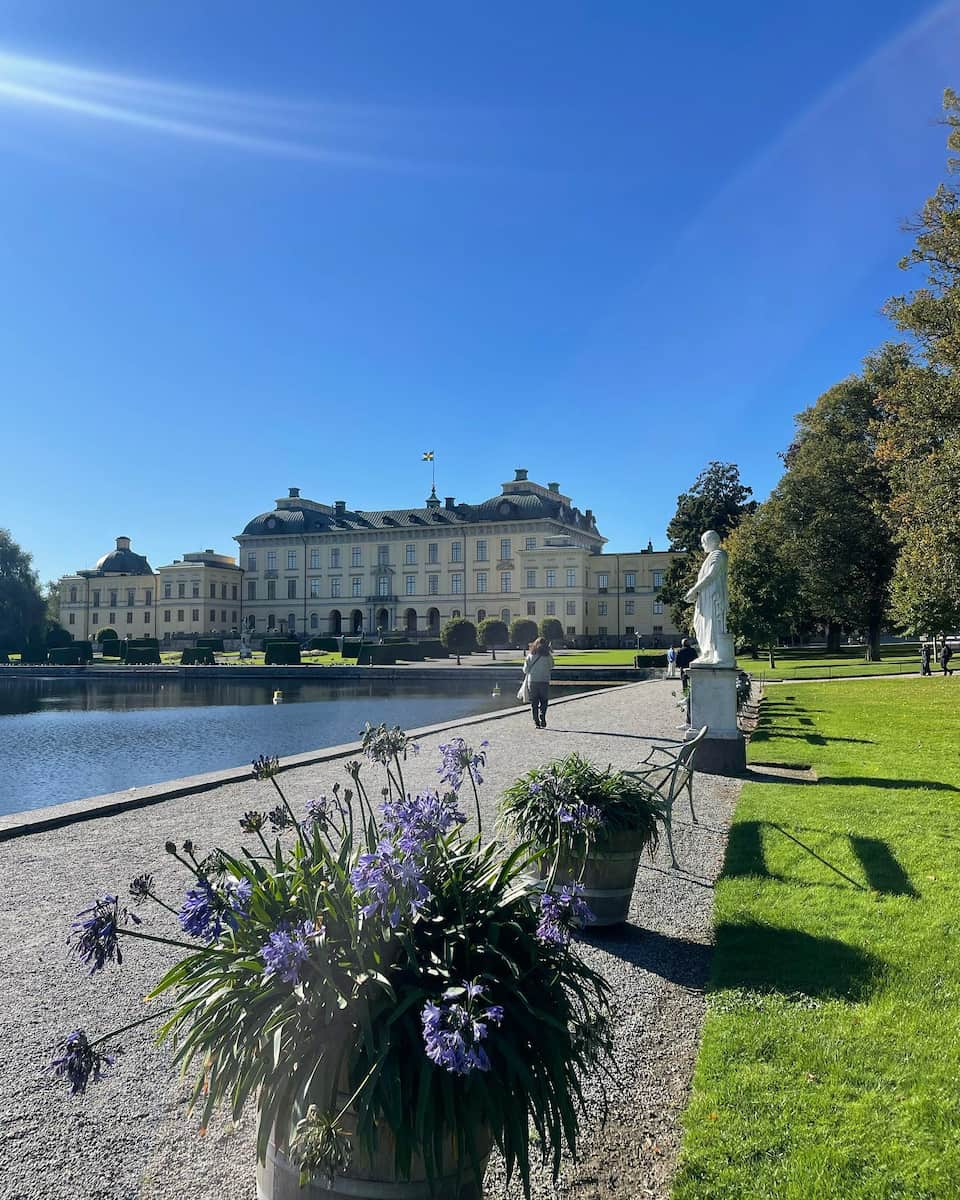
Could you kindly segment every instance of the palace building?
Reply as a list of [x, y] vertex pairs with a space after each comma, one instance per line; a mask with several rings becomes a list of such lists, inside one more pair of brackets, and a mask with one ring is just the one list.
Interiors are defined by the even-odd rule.
[[61, 579], [61, 622], [79, 640], [94, 638], [102, 628], [113, 628], [119, 636], [171, 638], [208, 634], [287, 632], [301, 636], [399, 631], [435, 637], [447, 620], [463, 616], [473, 621], [557, 618], [567, 638], [586, 644], [634, 644], [634, 638], [661, 644], [678, 636], [657, 594], [674, 553], [648, 548], [631, 553], [607, 553], [592, 510], [576, 508], [556, 483], [536, 484], [521, 467], [497, 495], [475, 505], [437, 497], [434, 489], [423, 507], [372, 511], [353, 509], [342, 499], [329, 504], [302, 498], [297, 487], [247, 524], [238, 536], [239, 560], [210, 550], [184, 554], [183, 558], [153, 571], [146, 558], [133, 552], [126, 536], [92, 568]]
[[350, 508], [344, 499], [328, 504], [305, 499], [295, 487], [270, 510], [252, 519], [237, 537], [244, 583], [244, 625], [249, 631], [335, 634], [400, 630], [414, 634], [437, 634], [448, 619], [461, 616], [477, 622], [489, 617], [559, 620], [567, 637], [615, 642], [638, 636], [663, 639], [677, 635], [655, 594], [673, 554], [648, 548], [632, 554], [607, 554], [592, 510], [576, 508], [556, 483], [536, 484], [521, 467], [496, 496], [476, 504], [439, 499], [434, 490], [422, 508], [369, 511]]

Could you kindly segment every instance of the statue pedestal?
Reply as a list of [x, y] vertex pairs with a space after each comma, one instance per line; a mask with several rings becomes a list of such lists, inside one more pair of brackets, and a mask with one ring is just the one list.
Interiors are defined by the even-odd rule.
[[705, 725], [710, 728], [696, 755], [695, 770], [711, 774], [734, 775], [744, 772], [746, 766], [744, 738], [737, 725], [736, 684], [737, 668], [691, 664], [689, 671], [690, 705], [690, 722], [694, 732]]

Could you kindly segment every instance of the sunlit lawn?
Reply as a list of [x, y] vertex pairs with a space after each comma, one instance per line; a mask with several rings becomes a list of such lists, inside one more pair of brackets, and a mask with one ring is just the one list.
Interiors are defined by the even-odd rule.
[[896, 644], [881, 647], [880, 661], [866, 662], [862, 646], [845, 647], [837, 654], [828, 654], [825, 650], [787, 649], [775, 651], [776, 668], [771, 670], [766, 653], [756, 658], [739, 656], [738, 665], [755, 676], [773, 680], [789, 678], [835, 677], [914, 673], [920, 671], [919, 646]]
[[960, 959], [956, 948], [960, 923], [960, 761], [957, 746], [960, 679], [936, 678], [790, 685], [769, 689], [748, 757], [755, 772], [766, 762], [811, 765], [819, 782], [747, 782], [742, 790], [716, 895], [716, 947], [705, 1026], [673, 1200], [942, 1200], [960, 1195]]

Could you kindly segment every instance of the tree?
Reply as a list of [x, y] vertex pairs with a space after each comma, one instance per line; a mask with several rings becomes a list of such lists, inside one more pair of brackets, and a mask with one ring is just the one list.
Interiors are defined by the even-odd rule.
[[32, 559], [13, 539], [8, 530], [0, 529], [0, 651], [18, 650], [26, 644], [31, 628], [43, 625], [45, 606], [36, 574], [31, 567]]
[[[925, 286], [889, 301], [885, 309], [899, 328], [910, 336], [917, 350], [905, 345], [888, 346], [868, 362], [868, 371], [878, 387], [877, 455], [888, 471], [892, 490], [889, 519], [900, 552], [892, 584], [892, 614], [901, 625], [917, 634], [944, 633], [960, 628], [960, 540], [955, 529], [960, 508], [960, 192], [953, 181], [941, 183], [924, 206], [912, 228], [916, 235], [914, 247], [900, 264], [903, 269], [919, 268], [926, 273]], [[948, 128], [948, 173], [956, 175], [960, 164], [960, 98], [949, 88], [944, 95], [945, 124]]]
[[480, 645], [491, 650], [492, 658], [496, 660], [496, 648], [501, 648], [507, 646], [509, 639], [509, 632], [506, 624], [498, 618], [487, 618], [478, 625], [477, 634]]
[[44, 585], [43, 594], [46, 605], [46, 615], [48, 620], [56, 624], [60, 624], [60, 608], [61, 598], [59, 580], [50, 580]]
[[472, 654], [477, 648], [477, 629], [472, 622], [464, 618], [454, 618], [447, 622], [443, 627], [440, 634], [442, 645], [457, 656], [457, 664], [461, 666], [461, 654]]
[[685, 552], [685, 557], [674, 558], [665, 572], [664, 582], [656, 598], [668, 605], [673, 624], [679, 630], [690, 631], [693, 607], [683, 599], [694, 583], [704, 556], [700, 543], [703, 532], [713, 529], [724, 539], [737, 526], [744, 515], [756, 508], [756, 502], [750, 500], [752, 489], [742, 484], [737, 464], [712, 461], [697, 477], [690, 490], [678, 496], [677, 509], [667, 528], [671, 550]]
[[767, 645], [770, 668], [776, 667], [774, 647], [777, 640], [793, 630], [801, 617], [800, 580], [791, 560], [788, 530], [784, 521], [779, 498], [774, 497], [747, 515], [728, 537], [726, 545], [729, 555], [729, 618], [732, 631], [751, 642], [755, 658], [757, 645]]
[[535, 621], [525, 618], [518, 618], [513, 619], [510, 628], [510, 644], [524, 649], [538, 637], [538, 629]]
[[560, 621], [554, 617], [544, 617], [540, 624], [540, 635], [549, 642], [562, 641], [564, 636], [563, 631], [563, 627]]
[[833, 630], [836, 645], [842, 624], [866, 631], [868, 661], [879, 656], [879, 636], [888, 613], [890, 585], [897, 554], [886, 519], [890, 498], [889, 477], [875, 454], [875, 384], [865, 376], [852, 376], [831, 388], [796, 418], [796, 437], [784, 456], [786, 472], [776, 490], [785, 524], [789, 529], [792, 564], [809, 611]]

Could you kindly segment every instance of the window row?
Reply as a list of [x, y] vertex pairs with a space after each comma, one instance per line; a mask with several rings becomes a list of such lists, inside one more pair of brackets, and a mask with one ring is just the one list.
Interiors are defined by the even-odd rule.
[[[190, 621], [195, 622], [201, 621], [201, 610], [194, 607], [191, 611]], [[172, 616], [173, 610], [165, 609], [163, 613], [163, 623], [168, 624], [173, 623]], [[176, 623], [183, 623], [186, 619], [184, 609], [176, 609]], [[208, 609], [209, 623], [217, 624], [217, 609]], [[227, 622], [228, 610], [219, 610], [220, 624], [225, 626]], [[237, 626], [238, 612], [234, 610], [229, 613], [230, 622], [233, 626]]]
[[[247, 551], [246, 568], [247, 572], [257, 572], [259, 562], [263, 561], [266, 572], [279, 570], [281, 555], [285, 554], [286, 570], [298, 570], [298, 550], [290, 549], [285, 552], [270, 550], [262, 552], [262, 556], [256, 551]], [[326, 549], [329, 569], [341, 569], [345, 564], [345, 548], [333, 546]], [[458, 540], [449, 543], [449, 562], [464, 562], [465, 542]], [[408, 565], [417, 565], [419, 543], [408, 543], [403, 546], [403, 564]], [[375, 548], [375, 565], [391, 565], [391, 545], [383, 544]], [[364, 565], [363, 556], [364, 546], [356, 545], [349, 548], [350, 567], [360, 567]], [[323, 551], [320, 547], [307, 550], [309, 568], [313, 570], [321, 569]], [[488, 539], [478, 539], [475, 545], [476, 561], [488, 561], [490, 552]], [[504, 561], [512, 559], [512, 538], [500, 538], [499, 543], [499, 560]], [[426, 560], [428, 564], [440, 562], [440, 543], [426, 543]], [[537, 549], [537, 537], [528, 537], [524, 539], [525, 550]]]

